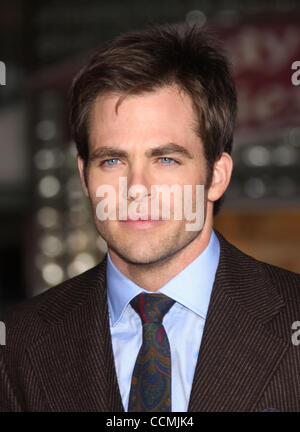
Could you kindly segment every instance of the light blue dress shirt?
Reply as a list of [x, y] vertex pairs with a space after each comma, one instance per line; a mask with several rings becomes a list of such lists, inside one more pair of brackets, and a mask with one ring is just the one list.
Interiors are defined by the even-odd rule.
[[[213, 231], [208, 246], [197, 258], [166, 284], [157, 291], [166, 295], [176, 301], [162, 321], [169, 340], [171, 355], [171, 371], [172, 375], [171, 384], [172, 412], [187, 412], [193, 379], [208, 308], [215, 275], [219, 260], [220, 250], [219, 241]], [[142, 292], [151, 293], [141, 288], [122, 274], [112, 262], [108, 252], [107, 272], [108, 303], [113, 352], [118, 382], [124, 409], [127, 411], [132, 375], [135, 363], [142, 341], [142, 326], [140, 318], [129, 303], [134, 297]]]

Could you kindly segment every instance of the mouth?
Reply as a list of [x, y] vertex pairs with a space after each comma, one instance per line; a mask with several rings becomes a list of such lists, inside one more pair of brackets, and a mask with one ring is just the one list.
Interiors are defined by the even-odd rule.
[[149, 217], [147, 220], [145, 216], [144, 218], [138, 218], [137, 220], [129, 219], [121, 221], [122, 220], [118, 221], [124, 226], [135, 229], [141, 229], [139, 230], [153, 228], [159, 226], [165, 222], [166, 221], [161, 219], [157, 220], [153, 220]]

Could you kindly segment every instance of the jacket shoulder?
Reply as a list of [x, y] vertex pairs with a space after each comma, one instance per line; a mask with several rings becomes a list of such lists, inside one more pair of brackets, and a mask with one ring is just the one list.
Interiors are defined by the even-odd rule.
[[37, 338], [43, 334], [50, 325], [62, 321], [67, 314], [86, 302], [92, 290], [97, 289], [102, 289], [105, 283], [105, 258], [101, 263], [81, 274], [65, 281], [58, 285], [51, 288], [44, 292], [33, 297], [2, 312], [0, 319], [5, 325], [8, 337], [14, 338], [14, 345], [20, 340], [23, 345], [26, 339], [28, 342]]
[[300, 274], [294, 272], [289, 270], [285, 269], [269, 264], [264, 263], [265, 268], [269, 276], [272, 281], [278, 288], [281, 295], [287, 300], [292, 300], [294, 299], [298, 301], [300, 305]]
[[245, 253], [229, 242], [218, 232], [216, 232], [218, 238], [220, 242], [221, 252], [226, 259], [221, 260], [220, 266], [223, 262], [224, 272], [228, 280], [237, 282], [238, 280], [239, 285], [249, 287], [250, 285], [257, 284], [262, 288], [269, 289], [269, 293], [273, 295], [276, 292], [289, 303], [294, 301], [300, 303], [300, 274], [294, 272], [259, 260]]

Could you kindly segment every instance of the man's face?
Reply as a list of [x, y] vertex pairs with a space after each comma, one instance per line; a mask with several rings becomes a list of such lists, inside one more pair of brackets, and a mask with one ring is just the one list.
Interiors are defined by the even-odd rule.
[[[192, 185], [195, 196], [195, 185], [204, 185], [206, 180], [206, 163], [203, 152], [203, 145], [195, 130], [196, 119], [191, 100], [185, 93], [181, 92], [174, 86], [160, 88], [154, 92], [128, 96], [123, 99], [116, 110], [116, 106], [121, 94], [110, 94], [99, 97], [94, 104], [90, 120], [89, 161], [87, 171], [87, 192], [91, 201], [96, 225], [100, 234], [106, 241], [110, 250], [128, 263], [147, 264], [161, 261], [183, 249], [199, 236], [200, 231], [187, 231], [184, 217], [179, 220], [174, 220], [174, 213], [171, 199], [171, 219], [152, 222], [111, 220], [100, 221], [96, 215], [96, 209], [100, 200], [95, 194], [100, 185], [112, 185], [116, 193], [117, 220], [119, 204], [119, 177], [127, 177], [127, 189], [134, 185], [143, 185], [148, 193], [138, 197], [144, 204], [148, 200], [150, 215], [151, 185], [181, 185]], [[133, 200], [125, 196], [128, 204]], [[160, 218], [162, 216], [160, 203]]]

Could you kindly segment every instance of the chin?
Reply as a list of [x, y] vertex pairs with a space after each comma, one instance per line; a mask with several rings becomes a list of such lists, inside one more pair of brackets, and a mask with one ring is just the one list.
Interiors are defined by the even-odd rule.
[[145, 252], [145, 249], [142, 251], [131, 250], [127, 248], [123, 250], [122, 248], [118, 247], [116, 248], [112, 247], [112, 248], [122, 259], [131, 264], [138, 265], [146, 265], [153, 264], [161, 260], [162, 258], [161, 254], [157, 253], [158, 252], [154, 253]]
[[150, 230], [130, 232], [124, 230], [114, 229], [117, 226], [102, 226], [103, 229], [98, 229], [99, 233], [105, 240], [107, 242], [108, 248], [112, 249], [119, 257], [128, 263], [138, 265], [149, 265], [161, 262], [177, 253], [197, 237], [200, 233], [192, 232], [186, 232], [182, 229], [168, 229], [164, 228], [164, 233], [155, 233]]
[[120, 243], [110, 244], [111, 249], [121, 258], [128, 263], [136, 265], [147, 265], [156, 264], [165, 260], [174, 255], [174, 254], [182, 249], [179, 245], [173, 242], [167, 243], [160, 242], [157, 244], [150, 244], [150, 241], [146, 245], [144, 240], [137, 248], [137, 244], [126, 244], [120, 245]]

